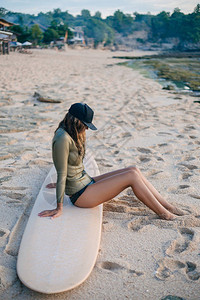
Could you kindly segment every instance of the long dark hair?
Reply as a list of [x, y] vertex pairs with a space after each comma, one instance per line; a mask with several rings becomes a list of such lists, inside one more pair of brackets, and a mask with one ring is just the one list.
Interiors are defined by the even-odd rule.
[[84, 157], [85, 153], [85, 143], [86, 139], [85, 130], [83, 129], [87, 128], [85, 126], [80, 120], [73, 116], [68, 112], [65, 116], [63, 120], [60, 122], [58, 127], [56, 130], [56, 131], [60, 128], [62, 128], [71, 136], [75, 143], [78, 150], [78, 154]]

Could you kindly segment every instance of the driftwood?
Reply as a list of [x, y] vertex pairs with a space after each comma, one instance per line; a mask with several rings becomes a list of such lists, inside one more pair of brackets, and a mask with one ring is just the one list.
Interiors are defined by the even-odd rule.
[[61, 103], [61, 101], [60, 100], [56, 100], [46, 97], [46, 98], [40, 95], [39, 93], [35, 92], [33, 96], [34, 98], [40, 102], [51, 103]]

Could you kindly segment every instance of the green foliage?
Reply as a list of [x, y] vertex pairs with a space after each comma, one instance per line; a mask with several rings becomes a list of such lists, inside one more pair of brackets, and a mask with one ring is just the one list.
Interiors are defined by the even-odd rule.
[[58, 21], [54, 20], [51, 22], [51, 26], [45, 31], [44, 36], [44, 42], [47, 42], [51, 40], [51, 41], [55, 41], [57, 39], [61, 37], [65, 37], [66, 32], [68, 32], [68, 39], [72, 38], [73, 36], [73, 34], [68, 27], [68, 25], [66, 24], [60, 24]]
[[85, 9], [84, 8], [81, 12], [81, 16], [84, 17], [82, 18], [86, 20], [91, 18], [91, 15], [89, 10]]
[[0, 18], [2, 18], [7, 14], [8, 10], [2, 7], [0, 7]]
[[[92, 16], [89, 10], [83, 9], [80, 14], [75, 17], [66, 11], [61, 11], [61, 9], [57, 8], [52, 11], [45, 13], [40, 12], [37, 16], [27, 14], [11, 12], [1, 7], [0, 10], [0, 17], [4, 18], [9, 21], [19, 25], [12, 26], [13, 31], [18, 34], [18, 40], [22, 42], [31, 39], [35, 44], [41, 42], [43, 37], [43, 42], [47, 43], [60, 37], [64, 37], [67, 30], [68, 36], [70, 39], [73, 35], [68, 26], [73, 27], [79, 26], [83, 27], [86, 41], [88, 37], [94, 39], [95, 48], [99, 43], [103, 43], [106, 45], [111, 44], [116, 42], [115, 37], [116, 33], [122, 36], [127, 36], [134, 33], [134, 31], [146, 31], [148, 35], [148, 42], [161, 43], [174, 39], [176, 47], [180, 49], [190, 44], [194, 44], [198, 45], [200, 41], [200, 4], [197, 4], [192, 13], [188, 14], [183, 14], [179, 8], [175, 8], [173, 14], [163, 11], [156, 15], [146, 14], [140, 14], [136, 12], [132, 14], [125, 14], [119, 10], [115, 11], [113, 15], [103, 19], [100, 12], [98, 11]], [[138, 42], [145, 43], [146, 39], [142, 39], [138, 38]], [[34, 27], [30, 28], [31, 22], [35, 23]], [[41, 31], [40, 26], [44, 32]], [[44, 29], [46, 26], [46, 32]]]
[[38, 43], [38, 42], [42, 41], [43, 37], [43, 34], [38, 24], [34, 24], [31, 28], [31, 32], [30, 30], [31, 35], [31, 39], [36, 46]]
[[[179, 57], [162, 57], [153, 59], [154, 58], [148, 57], [149, 58], [139, 57], [141, 58], [132, 57], [132, 61], [121, 63], [120, 64], [131, 68], [136, 69], [142, 70], [142, 74], [148, 77], [152, 78], [152, 71], [155, 71], [154, 79], [156, 74], [160, 78], [170, 81], [166, 87], [163, 88], [169, 90], [174, 89], [174, 83], [178, 87], [188, 86], [191, 90], [196, 91], [200, 91], [200, 73], [199, 75], [200, 64], [199, 57], [195, 58], [185, 57], [181, 57], [181, 53]], [[173, 81], [173, 85], [169, 83]]]
[[52, 29], [53, 28], [48, 28], [44, 33], [44, 40], [43, 38], [44, 43], [51, 43], [49, 42], [54, 41], [59, 38], [59, 36], [56, 30]]
[[94, 17], [98, 19], [102, 19], [101, 14], [101, 12], [97, 11], [94, 16]]
[[129, 14], [124, 14], [122, 11], [118, 10], [114, 13], [114, 16], [108, 17], [107, 18], [107, 22], [108, 26], [112, 27], [112, 28], [118, 32], [124, 34], [122, 35], [127, 35], [133, 32], [134, 25], [134, 21], [133, 17]]
[[[183, 61], [181, 59], [179, 64], [178, 60], [174, 60], [175, 62], [174, 64], [173, 59], [170, 62], [167, 58], [166, 60], [152, 60], [144, 61], [145, 64], [153, 67], [153, 68], [157, 70], [157, 75], [162, 78], [176, 82], [183, 82], [183, 83], [188, 85], [191, 89], [196, 91], [200, 91], [200, 81], [199, 68], [197, 72], [195, 69], [190, 70], [190, 67], [188, 67], [188, 62], [187, 60]], [[199, 60], [196, 60], [196, 64], [199, 66], [200, 65]], [[189, 60], [189, 64], [191, 63]]]
[[149, 29], [151, 25], [151, 21], [153, 17], [151, 14], [140, 14], [136, 12], [133, 14], [135, 15], [134, 24], [134, 30], [144, 30], [149, 31]]
[[84, 29], [84, 34], [89, 38], [94, 38], [94, 45], [95, 49], [98, 45], [98, 44], [103, 42], [107, 45], [111, 44], [113, 42], [114, 38], [114, 33], [112, 29], [106, 24], [102, 21], [96, 18], [89, 18], [87, 22]]
[[17, 40], [22, 43], [26, 41], [31, 39], [31, 33], [29, 29], [27, 28], [29, 27], [17, 25], [13, 25], [10, 29], [12, 32], [16, 33], [17, 37]]
[[151, 20], [151, 36], [153, 41], [154, 41], [168, 37], [169, 29], [170, 18], [169, 13], [163, 11], [160, 13]]

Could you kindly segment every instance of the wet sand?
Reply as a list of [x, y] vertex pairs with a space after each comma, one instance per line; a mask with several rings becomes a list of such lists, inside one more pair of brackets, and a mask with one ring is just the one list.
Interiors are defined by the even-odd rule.
[[[199, 176], [200, 165], [199, 158], [200, 140], [199, 136], [200, 128], [199, 122], [200, 106], [193, 98], [186, 95], [178, 95], [162, 89], [161, 85], [151, 79], [144, 78], [139, 72], [116, 64], [118, 60], [111, 57], [124, 54], [98, 50], [68, 50], [64, 52], [58, 52], [51, 50], [35, 50], [31, 55], [12, 53], [8, 56], [0, 56], [0, 103], [1, 107], [0, 120], [0, 137], [1, 141], [0, 160], [0, 252], [0, 295], [2, 299], [152, 299], [161, 299], [171, 294], [186, 299], [199, 299], [200, 263], [200, 212], [199, 203], [200, 199]], [[144, 174], [167, 200], [184, 210], [187, 214], [172, 221], [160, 220], [156, 215], [137, 200], [129, 188], [117, 197], [104, 205], [101, 246], [95, 267], [89, 278], [77, 288], [68, 292], [54, 295], [45, 295], [29, 290], [18, 279], [16, 273], [16, 261], [21, 238], [29, 215], [42, 183], [52, 165], [51, 152], [51, 141], [54, 131], [70, 106], [73, 102], [86, 102], [95, 110], [94, 124], [99, 128], [97, 132], [87, 131], [87, 147], [93, 152], [101, 173], [133, 165], [137, 165]], [[55, 100], [61, 100], [61, 103], [41, 103], [33, 96], [35, 92]], [[141, 52], [134, 52], [136, 56]]]

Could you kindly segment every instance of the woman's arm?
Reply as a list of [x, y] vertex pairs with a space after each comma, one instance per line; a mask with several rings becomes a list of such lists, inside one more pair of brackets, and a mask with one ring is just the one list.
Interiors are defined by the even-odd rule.
[[38, 214], [41, 217], [47, 217], [51, 216], [53, 220], [54, 219], [62, 214], [63, 204], [63, 200], [65, 192], [65, 188], [67, 175], [68, 162], [69, 150], [69, 142], [65, 136], [62, 137], [58, 137], [60, 138], [54, 142], [52, 146], [53, 158], [53, 160], [57, 173], [56, 193], [57, 205], [56, 209], [50, 210], [45, 210]]

